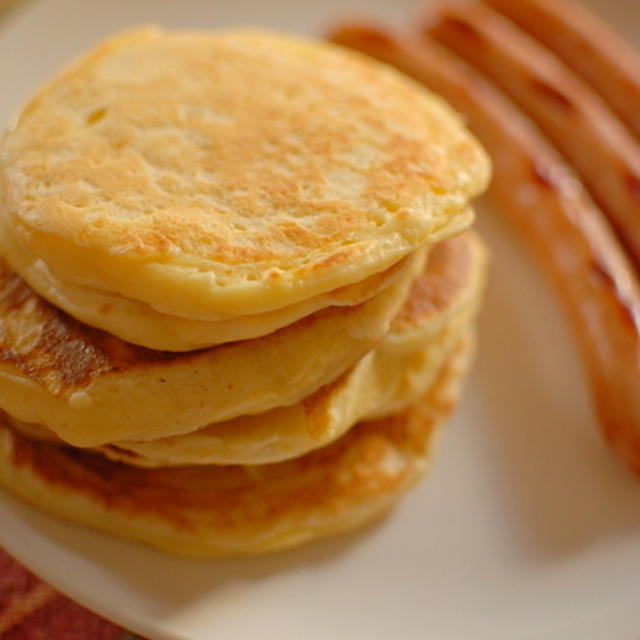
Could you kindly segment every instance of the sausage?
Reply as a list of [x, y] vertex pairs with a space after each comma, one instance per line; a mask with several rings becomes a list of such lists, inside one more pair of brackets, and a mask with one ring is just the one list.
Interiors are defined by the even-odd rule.
[[624, 125], [618, 120], [600, 98], [559, 60], [506, 19], [484, 5], [473, 4], [462, 6], [444, 6], [438, 13], [436, 23], [424, 25], [428, 34], [458, 53], [498, 85], [526, 112], [530, 115], [575, 168], [628, 249], [636, 266], [640, 269], [640, 147]]
[[552, 0], [484, 0], [487, 4], [506, 16], [550, 49], [570, 67], [587, 81], [605, 100], [636, 136], [640, 139], [640, 58], [634, 50], [606, 25], [577, 2]]
[[632, 469], [640, 475], [640, 289], [637, 275], [606, 220], [570, 169], [527, 118], [473, 70], [445, 49], [421, 36], [399, 36], [374, 26], [348, 24], [334, 30], [331, 37], [334, 41], [361, 51], [395, 66], [441, 95], [468, 118], [470, 126], [494, 159], [494, 177], [488, 196], [514, 226], [533, 251], [554, 287], [572, 329], [581, 357], [601, 429], [614, 451]]

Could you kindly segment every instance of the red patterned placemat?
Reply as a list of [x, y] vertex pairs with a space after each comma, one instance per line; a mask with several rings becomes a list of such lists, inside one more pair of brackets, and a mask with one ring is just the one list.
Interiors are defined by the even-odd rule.
[[5, 640], [142, 640], [136, 636], [91, 612], [64, 596], [32, 574], [0, 548], [0, 639]]

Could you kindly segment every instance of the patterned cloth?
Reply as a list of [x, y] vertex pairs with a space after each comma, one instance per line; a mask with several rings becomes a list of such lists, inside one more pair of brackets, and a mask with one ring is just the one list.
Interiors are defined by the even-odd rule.
[[51, 587], [37, 578], [0, 548], [0, 639], [5, 640], [141, 640], [138, 636], [128, 633], [121, 628], [89, 611], [57, 592]]

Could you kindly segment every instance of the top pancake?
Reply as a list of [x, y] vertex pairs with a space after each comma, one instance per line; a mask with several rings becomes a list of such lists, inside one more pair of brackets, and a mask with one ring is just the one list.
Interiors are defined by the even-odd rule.
[[39, 92], [6, 135], [1, 150], [0, 216], [35, 262], [42, 259], [56, 279], [140, 300], [162, 313], [209, 321], [271, 311], [361, 280], [386, 269], [423, 244], [439, 241], [469, 225], [466, 202], [485, 187], [490, 172], [487, 156], [446, 104], [390, 68], [333, 45], [256, 31], [178, 32], [144, 29], [115, 36], [72, 65]]

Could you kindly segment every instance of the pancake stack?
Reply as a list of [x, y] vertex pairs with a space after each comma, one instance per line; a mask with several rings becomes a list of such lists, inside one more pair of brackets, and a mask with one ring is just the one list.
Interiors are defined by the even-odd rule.
[[426, 469], [434, 430], [454, 407], [474, 348], [473, 321], [480, 303], [486, 267], [485, 248], [469, 228], [474, 217], [468, 202], [486, 187], [490, 171], [488, 157], [445, 103], [391, 69], [330, 44], [259, 31], [182, 32], [142, 29], [115, 36], [61, 72], [35, 96], [6, 132], [0, 151], [0, 478], [8, 489], [55, 515], [183, 555], [206, 556], [270, 551], [350, 528], [383, 514]]

